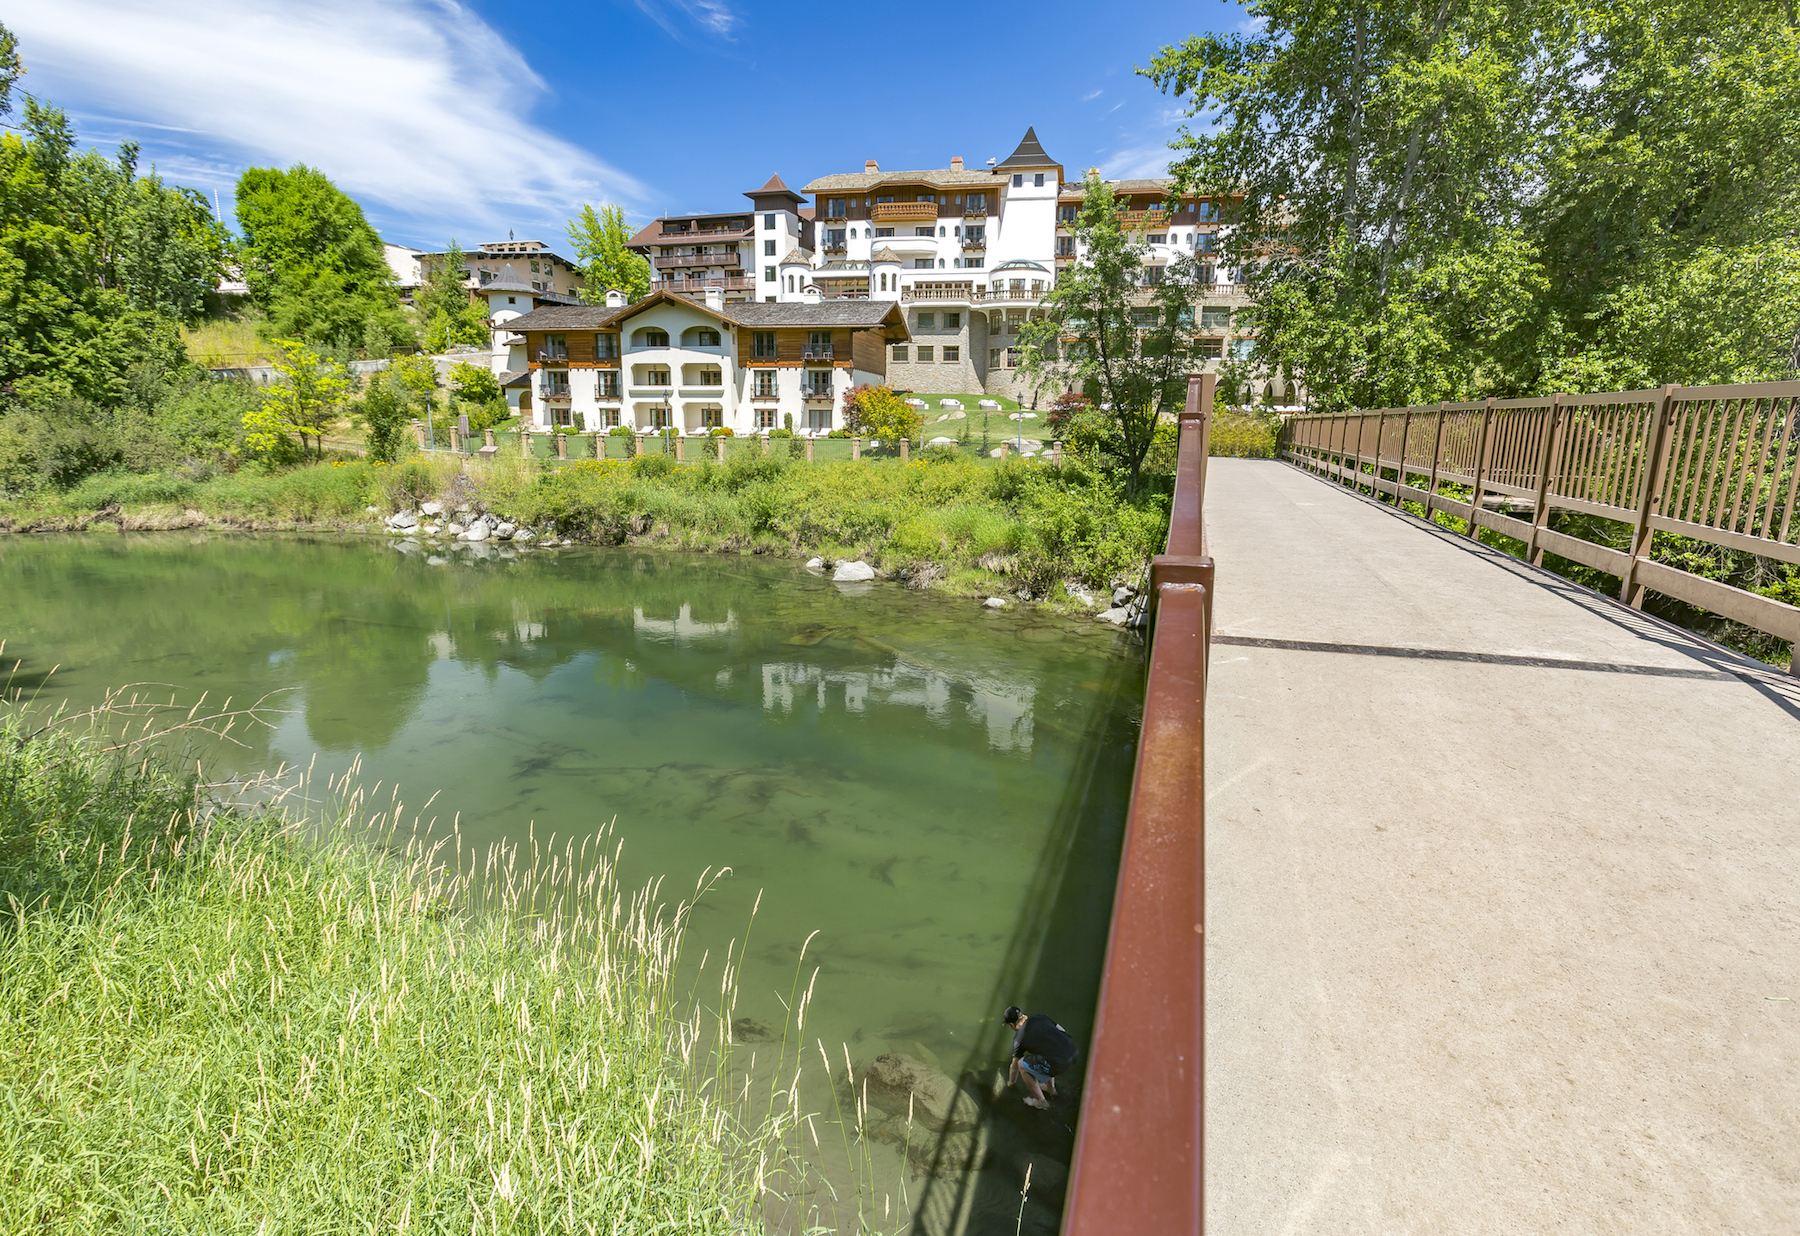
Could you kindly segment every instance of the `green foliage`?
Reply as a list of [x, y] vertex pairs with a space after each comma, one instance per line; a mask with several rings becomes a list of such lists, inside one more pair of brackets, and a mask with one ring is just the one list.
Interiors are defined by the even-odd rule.
[[315, 456], [323, 458], [322, 435], [339, 419], [355, 382], [342, 366], [325, 360], [303, 342], [292, 340], [277, 340], [284, 356], [273, 365], [279, 379], [267, 388], [260, 406], [245, 414], [245, 446], [252, 454], [274, 463], [283, 457], [288, 433], [298, 435], [303, 458], [310, 444]]
[[625, 247], [632, 234], [621, 206], [604, 205], [597, 213], [591, 205], [584, 204], [578, 217], [568, 224], [568, 234], [582, 266], [584, 281], [582, 296], [587, 303], [603, 303], [607, 290], [623, 292], [628, 302], [637, 302], [649, 293], [651, 280], [649, 264], [640, 256]]
[[393, 382], [377, 380], [372, 383], [357, 406], [356, 414], [364, 429], [366, 448], [370, 459], [391, 463], [398, 458], [405, 444], [407, 426], [412, 418], [409, 403]]
[[1170, 265], [1163, 280], [1145, 295], [1140, 283], [1147, 246], [1126, 233], [1119, 223], [1111, 187], [1091, 172], [1084, 187], [1084, 205], [1073, 231], [1086, 252], [1083, 260], [1062, 274], [1047, 300], [1048, 316], [1028, 321], [1021, 332], [1022, 368], [1034, 385], [1054, 384], [1064, 390], [1079, 391], [1109, 425], [1101, 448], [1135, 480], [1150, 447], [1160, 415], [1181, 406], [1189, 373], [1200, 367], [1199, 336], [1191, 307], [1201, 299], [1198, 265], [1189, 257]]
[[23, 69], [17, 53], [16, 37], [4, 25], [0, 25], [0, 115], [10, 115], [12, 110], [11, 94], [14, 86]]
[[1225, 406], [1216, 409], [1208, 433], [1208, 454], [1214, 456], [1272, 459], [1276, 457], [1278, 446], [1277, 441], [1281, 420], [1278, 414], [1258, 411], [1254, 408]]
[[425, 349], [432, 353], [445, 353], [454, 345], [481, 345], [490, 342], [486, 305], [472, 299], [465, 285], [467, 274], [465, 253], [453, 237], [446, 254], [431, 265], [424, 284], [415, 297], [415, 309], [423, 325], [422, 339]]
[[1782, 379], [1800, 369], [1800, 263], [1796, 263], [1791, 222], [1800, 206], [1799, 27], [1777, 6], [1703, 4], [1701, 0], [1631, 0], [1613, 5], [1321, 7], [1296, 0], [1252, 0], [1245, 34], [1196, 36], [1159, 54], [1146, 74], [1205, 119], [1176, 139], [1178, 187], [1232, 201], [1223, 262], [1244, 272], [1256, 302], [1239, 323], [1257, 335], [1251, 359], [1227, 367], [1227, 395], [1277, 366], [1304, 383], [1319, 410], [1649, 385]]
[[890, 443], [917, 438], [924, 422], [923, 416], [888, 386], [882, 385], [858, 385], [845, 392], [843, 404], [844, 423], [849, 433]]
[[410, 333], [401, 313], [394, 277], [384, 258], [381, 242], [356, 202], [336, 188], [322, 172], [299, 164], [289, 169], [250, 168], [241, 175], [236, 188], [237, 216], [242, 234], [241, 267], [256, 304], [266, 312], [275, 334], [314, 344], [337, 342], [348, 345], [360, 343], [374, 331], [382, 339], [404, 338]]
[[667, 476], [674, 472], [679, 465], [672, 456], [664, 454], [638, 454], [629, 461], [628, 468], [633, 476], [653, 479]]
[[[565, 877], [509, 852], [478, 903], [465, 877], [474, 855], [427, 850], [394, 806], [359, 830], [354, 799], [338, 817], [310, 818], [212, 800], [191, 764], [185, 771], [59, 724], [37, 733], [17, 714], [0, 724], [0, 1024], [7, 1027], [10, 1096], [32, 1113], [0, 1129], [0, 1208], [15, 1231], [223, 1230], [247, 1213], [280, 1230], [354, 1227], [367, 1216], [404, 1214], [424, 1231], [673, 1230], [719, 1236], [742, 1231], [762, 1198], [764, 1173], [788, 1170], [795, 1124], [736, 1103], [726, 1038], [735, 989], [707, 1014], [690, 1005], [680, 937], [688, 914], [620, 888], [605, 861]], [[543, 905], [581, 906], [581, 918], [544, 918]]]

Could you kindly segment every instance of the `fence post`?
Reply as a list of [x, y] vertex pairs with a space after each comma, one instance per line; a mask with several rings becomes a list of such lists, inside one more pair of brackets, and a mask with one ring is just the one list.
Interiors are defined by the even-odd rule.
[[853, 461], [860, 461], [862, 448], [862, 440], [860, 436], [856, 436], [851, 439], [852, 443], [852, 457]]
[[528, 426], [521, 424], [518, 431], [522, 457], [530, 457], [530, 431]]
[[[903, 436], [899, 440], [899, 457], [902, 462], [908, 461], [909, 455], [909, 439]], [[810, 459], [811, 441], [809, 437], [808, 442], [808, 451]]]
[[1494, 398], [1488, 397], [1485, 402], [1477, 451], [1470, 512], [1465, 535], [1477, 541], [1479, 529], [1475, 519], [1481, 507], [1488, 462], [1490, 432], [1494, 414]]
[[1371, 485], [1371, 495], [1378, 501], [1383, 501], [1380, 485], [1381, 475], [1381, 459], [1385, 429], [1386, 408], [1377, 411], [1377, 434], [1373, 449], [1373, 461]]
[[814, 461], [814, 438], [809, 436], [805, 440], [805, 458], [809, 463]]
[[672, 437], [674, 448], [674, 456], [677, 461], [684, 461], [684, 441], [682, 436], [678, 434]]
[[1403, 509], [1403, 495], [1401, 491], [1405, 486], [1405, 478], [1407, 474], [1407, 456], [1410, 444], [1410, 423], [1413, 417], [1413, 406], [1408, 406], [1404, 411], [1402, 438], [1400, 445], [1396, 478], [1395, 505], [1397, 509]]
[[1352, 410], [1356, 417], [1358, 429], [1356, 448], [1354, 473], [1351, 483], [1352, 491], [1360, 493], [1361, 483], [1361, 475], [1360, 470], [1367, 418], [1360, 410]]
[[495, 432], [491, 427], [483, 430], [485, 447], [491, 447], [495, 446]]
[[1437, 495], [1436, 491], [1447, 411], [1447, 404], [1441, 401], [1438, 406], [1438, 416], [1436, 434], [1427, 490], [1427, 496], [1424, 506], [1424, 519], [1429, 523], [1433, 522], [1433, 503]]
[[1648, 436], [1648, 450], [1641, 469], [1641, 486], [1634, 529], [1628, 548], [1628, 560], [1622, 580], [1619, 599], [1636, 608], [1642, 607], [1645, 589], [1635, 582], [1639, 557], [1649, 557], [1655, 533], [1650, 524], [1651, 515], [1658, 505], [1664, 482], [1669, 451], [1669, 429], [1673, 418], [1678, 386], [1671, 384], [1664, 387], [1655, 420]]
[[1538, 462], [1538, 473], [1531, 535], [1527, 545], [1527, 556], [1532, 565], [1542, 565], [1543, 551], [1538, 544], [1540, 532], [1547, 524], [1551, 468], [1560, 466], [1560, 451], [1564, 424], [1563, 393], [1553, 396], [1550, 418], [1545, 429], [1543, 448]]

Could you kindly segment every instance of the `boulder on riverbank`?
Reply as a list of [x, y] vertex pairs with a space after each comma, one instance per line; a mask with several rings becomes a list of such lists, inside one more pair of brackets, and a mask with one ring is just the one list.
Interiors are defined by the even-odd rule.
[[909, 1056], [891, 1053], [875, 1057], [855, 1071], [855, 1096], [859, 1101], [865, 1094], [869, 1106], [905, 1122], [909, 1115], [915, 1125], [932, 1132], [974, 1129], [982, 1114], [978, 1101], [947, 1075]]
[[867, 563], [859, 560], [839, 563], [833, 573], [833, 581], [843, 583], [868, 582], [878, 577], [876, 571]]

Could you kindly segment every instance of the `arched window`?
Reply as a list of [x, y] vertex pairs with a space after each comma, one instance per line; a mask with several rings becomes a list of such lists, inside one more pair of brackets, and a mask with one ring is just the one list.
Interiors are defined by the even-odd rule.
[[786, 277], [786, 291], [792, 294], [795, 290], [795, 277], [791, 274]]
[[940, 238], [946, 236], [946, 229], [941, 225], [938, 230], [938, 234]]
[[669, 346], [669, 337], [667, 331], [657, 328], [645, 328], [635, 332], [633, 339], [634, 346], [642, 348], [656, 348]]
[[854, 227], [849, 230], [849, 238], [853, 239], [857, 239], [857, 231]]

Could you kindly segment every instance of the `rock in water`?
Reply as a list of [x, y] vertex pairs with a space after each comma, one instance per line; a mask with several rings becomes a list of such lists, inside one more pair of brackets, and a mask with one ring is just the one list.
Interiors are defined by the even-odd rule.
[[993, 609], [1002, 609], [1006, 607], [1008, 603], [1004, 598], [990, 596], [983, 603], [985, 607]]
[[806, 561], [805, 566], [806, 570], [821, 571], [825, 569], [826, 564], [822, 558], [816, 556]]
[[739, 1017], [732, 1022], [730, 1027], [732, 1041], [741, 1043], [772, 1041], [775, 1037], [774, 1031], [766, 1024], [749, 1017]]
[[866, 582], [876, 579], [876, 571], [866, 563], [858, 560], [838, 564], [833, 576], [834, 582]]
[[387, 522], [391, 527], [399, 529], [409, 529], [418, 525], [419, 517], [411, 511], [403, 511], [389, 517]]
[[968, 1129], [979, 1123], [980, 1111], [977, 1101], [945, 1074], [905, 1055], [883, 1054], [857, 1070], [857, 1093], [866, 1093], [870, 1104], [902, 1120], [910, 1113], [914, 1123], [933, 1131]]
[[477, 522], [471, 526], [463, 535], [466, 540], [472, 542], [479, 542], [486, 541], [490, 535], [489, 529], [485, 523]]
[[1115, 606], [1095, 615], [1098, 619], [1116, 626], [1122, 626], [1126, 624], [1132, 612], [1124, 606]]
[[517, 528], [513, 524], [506, 522], [500, 522], [493, 530], [493, 535], [498, 539], [510, 539], [514, 534]]
[[535, 539], [535, 533], [528, 529], [516, 531], [511, 538], [517, 542], [528, 543]]

